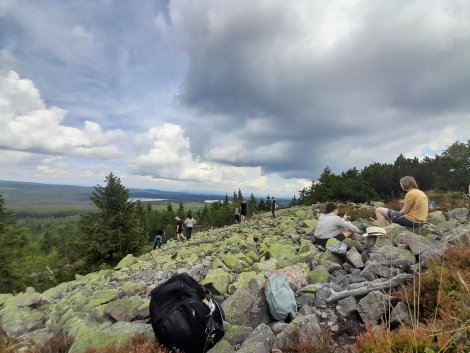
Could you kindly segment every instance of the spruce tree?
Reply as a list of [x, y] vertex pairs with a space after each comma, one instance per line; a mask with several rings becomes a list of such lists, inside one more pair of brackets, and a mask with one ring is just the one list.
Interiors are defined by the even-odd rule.
[[92, 263], [98, 264], [104, 262], [109, 263], [113, 263], [130, 253], [136, 253], [143, 245], [147, 239], [144, 227], [141, 225], [134, 209], [136, 205], [132, 202], [128, 201], [128, 191], [121, 183], [120, 178], [111, 173], [105, 178], [106, 186], [96, 185], [90, 198], [97, 208], [97, 211], [90, 212], [81, 217], [80, 223], [80, 227], [82, 231], [81, 244], [87, 260]]
[[26, 241], [26, 236], [24, 230], [18, 228], [12, 218], [12, 216], [5, 208], [5, 203], [1, 194], [0, 197], [0, 293], [5, 292], [10, 292], [14, 290], [16, 286], [18, 278], [15, 273], [14, 269], [16, 261], [17, 261], [23, 257], [22, 249], [25, 245]]

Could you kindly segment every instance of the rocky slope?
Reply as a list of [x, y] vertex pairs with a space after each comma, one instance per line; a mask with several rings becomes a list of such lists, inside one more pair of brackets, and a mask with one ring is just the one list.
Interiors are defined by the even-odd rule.
[[[439, 211], [430, 213], [429, 224], [415, 231], [396, 225], [386, 227], [387, 234], [370, 247], [359, 241], [348, 241], [363, 256], [357, 264], [345, 263], [331, 253], [322, 251], [313, 245], [309, 233], [316, 224], [316, 217], [309, 206], [279, 210], [276, 220], [266, 213], [244, 223], [198, 233], [187, 243], [170, 242], [161, 248], [136, 258], [129, 254], [115, 268], [77, 277], [74, 281], [63, 283], [42, 293], [36, 293], [33, 288], [17, 295], [0, 294], [0, 327], [9, 337], [21, 339], [17, 351], [25, 350], [30, 345], [45, 342], [56, 334], [66, 334], [75, 340], [69, 353], [81, 353], [90, 347], [100, 348], [110, 345], [127, 345], [134, 335], [142, 333], [153, 339], [153, 332], [148, 322], [149, 294], [152, 288], [176, 273], [186, 272], [210, 289], [225, 310], [226, 318], [226, 336], [209, 352], [214, 353], [228, 352], [264, 353], [283, 346], [294, 334], [298, 337], [313, 337], [323, 330], [333, 333], [338, 352], [347, 352], [354, 341], [354, 337], [364, 330], [364, 322], [378, 323], [385, 315], [392, 323], [411, 322], [407, 306], [389, 295], [389, 290], [408, 280], [430, 259], [439, 258], [448, 244], [470, 243], [469, 209], [455, 209], [445, 214]], [[291, 323], [273, 322], [270, 317], [262, 288], [264, 281], [263, 271], [279, 270], [286, 274], [296, 295], [299, 311]], [[364, 230], [371, 222], [359, 219], [354, 223]]]

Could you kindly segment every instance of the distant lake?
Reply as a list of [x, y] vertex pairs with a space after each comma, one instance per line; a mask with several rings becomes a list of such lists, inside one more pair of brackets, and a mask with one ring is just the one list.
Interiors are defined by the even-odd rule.
[[169, 199], [155, 198], [129, 198], [128, 201], [134, 202], [136, 201], [147, 202], [151, 202], [164, 201]]

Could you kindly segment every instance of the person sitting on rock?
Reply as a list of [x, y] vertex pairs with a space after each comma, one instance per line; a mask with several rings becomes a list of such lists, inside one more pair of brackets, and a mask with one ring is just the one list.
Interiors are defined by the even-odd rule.
[[320, 215], [319, 220], [314, 233], [315, 239], [315, 244], [319, 245], [338, 255], [345, 256], [349, 248], [343, 241], [344, 239], [352, 237], [354, 233], [361, 233], [361, 230], [351, 223], [346, 213], [343, 218], [342, 218], [337, 215], [338, 211], [338, 206], [334, 203], [327, 203], [324, 208], [323, 214]]
[[400, 179], [400, 186], [406, 193], [402, 209], [398, 211], [382, 207], [376, 208], [375, 212], [377, 219], [377, 225], [381, 227], [389, 225], [387, 218], [391, 220], [392, 223], [396, 223], [406, 227], [420, 227], [425, 223], [428, 215], [428, 199], [425, 193], [418, 189], [418, 186], [414, 178], [410, 176], [406, 176]]

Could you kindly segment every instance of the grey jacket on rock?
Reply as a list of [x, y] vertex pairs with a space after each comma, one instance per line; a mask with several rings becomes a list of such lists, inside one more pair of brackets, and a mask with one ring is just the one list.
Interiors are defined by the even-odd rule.
[[355, 233], [361, 233], [360, 229], [355, 226], [350, 222], [336, 215], [333, 212], [328, 214], [321, 214], [317, 225], [314, 234], [316, 238], [321, 239], [326, 239], [331, 238], [341, 233], [341, 230], [344, 229], [349, 230]]

